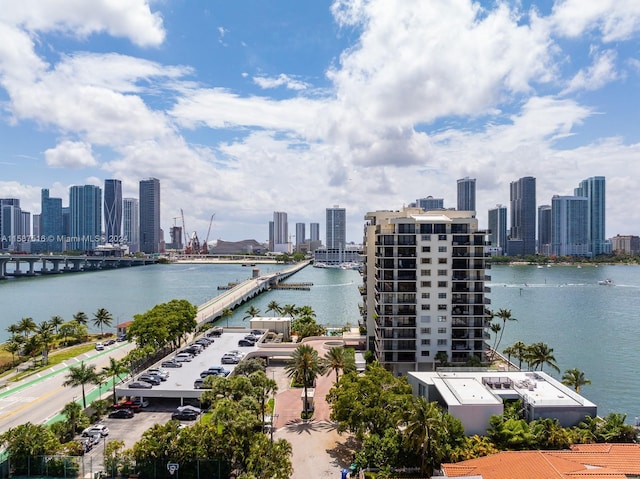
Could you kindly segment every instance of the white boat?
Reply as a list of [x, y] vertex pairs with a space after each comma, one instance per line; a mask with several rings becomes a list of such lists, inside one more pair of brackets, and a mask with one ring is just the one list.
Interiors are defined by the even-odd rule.
[[602, 280], [598, 281], [598, 285], [613, 286], [614, 284], [613, 280], [609, 279], [604, 279], [606, 280]]

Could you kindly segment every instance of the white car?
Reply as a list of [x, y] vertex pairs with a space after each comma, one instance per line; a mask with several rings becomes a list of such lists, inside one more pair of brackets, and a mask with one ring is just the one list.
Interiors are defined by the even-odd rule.
[[153, 374], [158, 376], [163, 380], [167, 380], [169, 376], [169, 372], [165, 369], [157, 368], [152, 368], [147, 371], [149, 374]]
[[101, 342], [97, 342], [95, 345], [95, 349], [98, 351], [103, 351], [105, 348], [103, 343]]
[[101, 425], [93, 425], [83, 430], [82, 435], [84, 437], [92, 437], [96, 435], [105, 436], [109, 435], [109, 430], [107, 426]]
[[187, 353], [180, 353], [176, 355], [174, 359], [177, 361], [182, 362], [189, 362], [193, 360], [193, 356], [191, 354]]

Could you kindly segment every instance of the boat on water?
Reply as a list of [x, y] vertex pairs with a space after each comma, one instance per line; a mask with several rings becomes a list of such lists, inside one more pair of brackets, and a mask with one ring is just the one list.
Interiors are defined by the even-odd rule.
[[598, 281], [598, 285], [613, 286], [614, 284], [613, 280], [609, 279], [604, 279], [606, 280], [602, 280]]
[[349, 262], [337, 263], [335, 264], [331, 263], [332, 264], [327, 263], [317, 262], [312, 265], [317, 268], [338, 269], [359, 269], [360, 263], [353, 262], [353, 263]]

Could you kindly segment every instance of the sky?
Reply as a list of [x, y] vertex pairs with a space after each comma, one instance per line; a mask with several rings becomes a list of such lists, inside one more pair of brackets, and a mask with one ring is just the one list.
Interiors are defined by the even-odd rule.
[[23, 210], [40, 213], [40, 189], [47, 188], [67, 206], [70, 185], [102, 185], [107, 178], [121, 178], [125, 197], [138, 197], [139, 180], [151, 177], [160, 179], [162, 225], [167, 240], [170, 226], [182, 225], [204, 237], [215, 214], [209, 239], [266, 241], [273, 211], [287, 211], [291, 236], [297, 222], [318, 222], [323, 240], [326, 207], [347, 208], [347, 241], [361, 242], [366, 212], [397, 209], [427, 195], [444, 199], [445, 207], [456, 207], [456, 179], [475, 177], [479, 226], [487, 228], [487, 209], [509, 202], [509, 183], [523, 176], [537, 177], [537, 205], [550, 204], [553, 195], [570, 195], [581, 180], [593, 176], [607, 177], [606, 236], [640, 233], [640, 154], [640, 2], [636, 0], [477, 1], [463, 0], [237, 0], [0, 0], [0, 197], [20, 198]]

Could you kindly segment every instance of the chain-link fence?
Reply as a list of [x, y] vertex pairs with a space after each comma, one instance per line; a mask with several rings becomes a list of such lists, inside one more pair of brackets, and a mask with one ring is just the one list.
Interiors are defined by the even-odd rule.
[[29, 456], [22, 458], [6, 459], [0, 463], [0, 479], [20, 477], [78, 478], [89, 479], [117, 478], [148, 479], [226, 479], [232, 476], [230, 464], [226, 460], [208, 459], [198, 459], [181, 463], [161, 461], [147, 461], [143, 463], [135, 463], [126, 457], [116, 458], [103, 462], [102, 458], [98, 459], [93, 457], [83, 456]]

